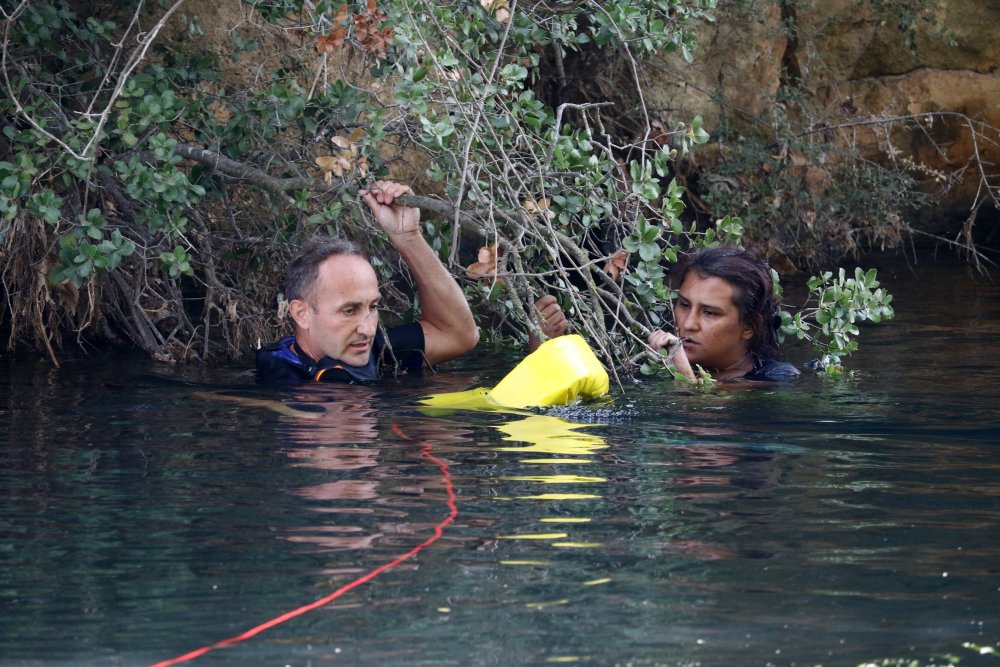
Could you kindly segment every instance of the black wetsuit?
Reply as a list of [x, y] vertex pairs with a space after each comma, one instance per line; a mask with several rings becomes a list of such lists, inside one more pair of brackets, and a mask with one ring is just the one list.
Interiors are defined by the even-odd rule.
[[300, 350], [293, 335], [259, 349], [256, 354], [257, 382], [268, 384], [299, 384], [317, 381], [321, 382], [368, 383], [378, 381], [381, 376], [381, 367], [388, 366], [407, 371], [419, 371], [424, 361], [424, 340], [423, 331], [419, 322], [387, 329], [387, 341], [381, 330], [377, 331], [367, 365], [361, 366], [352, 366], [338, 360], [327, 357], [316, 361]]
[[740, 379], [755, 381], [781, 381], [794, 379], [800, 375], [798, 369], [790, 363], [769, 359], [756, 359], [752, 370]]

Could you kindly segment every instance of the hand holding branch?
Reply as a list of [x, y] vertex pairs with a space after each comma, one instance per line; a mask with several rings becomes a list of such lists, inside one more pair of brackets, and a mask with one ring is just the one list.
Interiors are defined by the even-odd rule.
[[358, 193], [369, 207], [382, 228], [391, 237], [398, 234], [419, 233], [420, 209], [412, 207], [406, 207], [394, 203], [396, 198], [411, 193], [410, 187], [400, 183], [389, 181], [377, 181], [367, 190], [359, 190]]
[[696, 377], [690, 364], [683, 346], [683, 339], [682, 339], [671, 333], [661, 330], [655, 330], [650, 333], [648, 340], [649, 345], [654, 351], [667, 350], [667, 360], [672, 361], [677, 370], [689, 378], [695, 381]]
[[[566, 334], [569, 327], [569, 323], [555, 296], [551, 295], [544, 295], [535, 302], [534, 306], [536, 313], [535, 320], [547, 340]], [[529, 334], [528, 350], [533, 352], [542, 342], [532, 330]]]

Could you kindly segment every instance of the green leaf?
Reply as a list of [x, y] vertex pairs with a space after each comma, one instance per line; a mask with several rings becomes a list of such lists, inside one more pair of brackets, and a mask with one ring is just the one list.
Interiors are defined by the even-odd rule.
[[711, 136], [703, 129], [702, 125], [703, 121], [701, 116], [695, 116], [692, 122], [692, 125], [688, 133], [688, 137], [696, 144], [704, 144], [708, 142]]
[[644, 243], [639, 246], [639, 255], [644, 261], [651, 262], [658, 259], [662, 255], [658, 245], [654, 243]]

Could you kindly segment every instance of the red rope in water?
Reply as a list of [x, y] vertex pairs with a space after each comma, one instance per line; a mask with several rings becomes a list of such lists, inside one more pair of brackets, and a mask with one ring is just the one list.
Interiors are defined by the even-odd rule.
[[455, 494], [447, 463], [432, 454], [430, 443], [410, 437], [401, 430], [398, 425], [392, 424], [392, 430], [401, 437], [421, 445], [420, 454], [435, 463], [441, 471], [447, 497], [446, 503], [449, 509], [449, 514], [435, 526], [433, 535], [415, 547], [391, 561], [372, 570], [363, 576], [338, 589], [327, 596], [311, 603], [285, 613], [250, 629], [239, 635], [224, 639], [174, 658], [156, 663], [150, 667], [166, 667], [195, 659], [211, 651], [249, 639], [266, 630], [332, 602], [347, 592], [368, 582], [384, 572], [409, 559], [441, 538], [445, 527], [455, 520], [458, 513]]

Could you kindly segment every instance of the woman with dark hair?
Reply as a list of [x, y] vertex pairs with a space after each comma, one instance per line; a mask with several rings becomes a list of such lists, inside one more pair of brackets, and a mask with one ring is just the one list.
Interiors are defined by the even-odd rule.
[[655, 350], [679, 346], [672, 358], [677, 369], [690, 378], [695, 379], [693, 365], [699, 365], [717, 380], [740, 379], [762, 381], [788, 380], [799, 375], [798, 370], [790, 364], [776, 360], [778, 353], [776, 330], [779, 320], [780, 305], [775, 293], [770, 269], [767, 263], [736, 247], [722, 246], [699, 251], [683, 264], [677, 274], [678, 294], [674, 307], [676, 335], [660, 330], [651, 332], [647, 343]]

